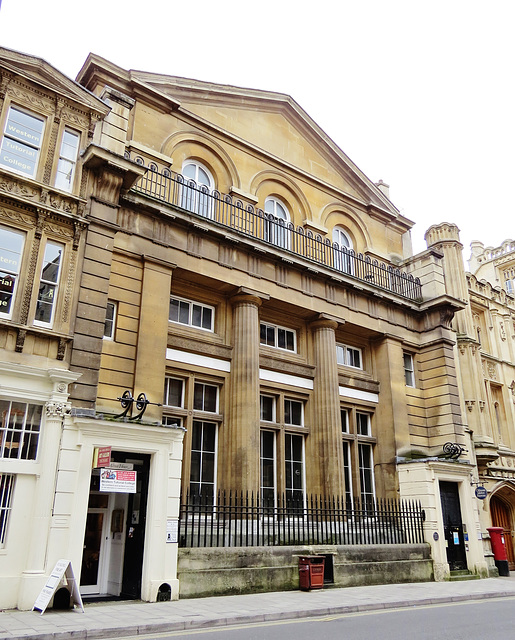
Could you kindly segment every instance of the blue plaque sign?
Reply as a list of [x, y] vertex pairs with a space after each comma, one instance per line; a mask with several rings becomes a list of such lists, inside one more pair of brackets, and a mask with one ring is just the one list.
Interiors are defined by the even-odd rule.
[[487, 497], [487, 489], [483, 486], [478, 486], [475, 490], [475, 494], [478, 499], [483, 500]]

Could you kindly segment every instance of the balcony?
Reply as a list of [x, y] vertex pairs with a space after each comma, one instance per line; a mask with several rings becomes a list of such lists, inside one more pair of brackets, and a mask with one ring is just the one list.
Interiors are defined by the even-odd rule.
[[[297, 256], [354, 280], [414, 302], [420, 302], [422, 297], [420, 280], [394, 267], [354, 252], [302, 227], [287, 223], [263, 211], [217, 191], [213, 191], [165, 168], [160, 172], [154, 163], [150, 163], [147, 173], [137, 181], [131, 190], [198, 216], [224, 228], [282, 250], [292, 257]], [[134, 159], [139, 164], [145, 165], [143, 159], [139, 156]]]

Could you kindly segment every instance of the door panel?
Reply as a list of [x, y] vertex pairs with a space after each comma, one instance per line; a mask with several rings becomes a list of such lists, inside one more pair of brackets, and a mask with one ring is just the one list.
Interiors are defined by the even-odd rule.
[[444, 534], [447, 546], [447, 560], [451, 570], [463, 570], [467, 568], [464, 534], [458, 488], [458, 484], [453, 482], [440, 482], [440, 489], [443, 519], [444, 525]]

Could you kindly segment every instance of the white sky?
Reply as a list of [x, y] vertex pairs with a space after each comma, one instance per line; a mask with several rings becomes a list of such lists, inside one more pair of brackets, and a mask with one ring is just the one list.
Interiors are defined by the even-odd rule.
[[416, 223], [412, 233], [415, 252], [425, 248], [423, 236], [429, 225], [454, 221], [461, 231], [465, 260], [469, 257], [470, 242], [476, 238], [488, 246], [499, 246], [504, 239], [513, 239], [515, 120], [514, 52], [515, 2], [510, 0], [342, 0], [307, 2], [300, 0], [260, 0], [256, 3], [232, 0], [200, 0], [177, 2], [170, 0], [85, 0], [3, 0], [0, 13], [0, 45], [44, 58], [73, 79], [91, 50], [124, 68], [144, 70], [245, 87], [277, 91], [291, 95], [361, 169], [375, 182], [381, 179], [390, 184], [390, 197], [403, 214]]

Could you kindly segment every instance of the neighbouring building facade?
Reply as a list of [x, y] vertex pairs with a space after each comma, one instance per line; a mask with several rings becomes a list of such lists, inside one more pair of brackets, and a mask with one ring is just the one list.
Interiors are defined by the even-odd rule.
[[[454, 321], [457, 336], [458, 358], [466, 420], [471, 432], [477, 468], [471, 480], [475, 486], [484, 486], [489, 493], [480, 510], [481, 527], [483, 531], [492, 526], [502, 527], [510, 569], [515, 570], [514, 544], [515, 518], [515, 301], [514, 293], [515, 263], [515, 242], [506, 239], [498, 248], [486, 247], [479, 241], [472, 242], [468, 273], [462, 268], [453, 273], [452, 282], [447, 285], [460, 288], [454, 292], [468, 302], [466, 308], [457, 314]], [[445, 225], [448, 240], [438, 244], [438, 249], [447, 255], [461, 254], [458, 231], [454, 225]]]
[[[454, 327], [467, 303], [466, 284], [448, 282], [448, 264], [460, 255], [446, 249], [458, 239], [443, 225], [428, 231], [428, 250], [413, 257], [410, 240], [411, 224], [389, 200], [387, 184], [373, 184], [289, 96], [123, 69], [90, 54], [74, 83], [37, 58], [0, 49], [2, 117], [0, 254], [2, 277], [0, 401], [2, 405], [0, 537], [0, 605], [30, 608], [58, 558], [67, 558], [80, 576], [82, 594], [120, 594], [154, 601], [167, 588], [172, 599], [178, 597], [176, 533], [180, 494], [213, 502], [218, 492], [243, 492], [267, 502], [304, 501], [312, 494], [371, 504], [379, 498], [411, 498], [422, 503], [426, 540], [431, 544], [435, 579], [445, 579], [455, 567], [486, 575], [488, 567], [483, 548], [484, 524], [471, 480], [477, 476], [467, 404], [460, 398], [458, 344]], [[109, 448], [112, 471], [137, 472], [130, 490], [115, 490], [93, 460]]]
[[[174, 589], [176, 545], [166, 544], [166, 534], [160, 536], [158, 520], [175, 515], [177, 520], [182, 439], [182, 430], [156, 428], [151, 422], [115, 424], [80, 408], [73, 416], [69, 385], [82, 379], [81, 388], [89, 388], [92, 368], [98, 371], [97, 353], [90, 343], [102, 342], [108, 293], [86, 287], [95, 277], [88, 270], [92, 239], [95, 235], [95, 207], [107, 206], [89, 197], [95, 178], [82, 155], [102, 132], [97, 126], [112, 110], [108, 103], [69, 79], [41, 59], [0, 48], [0, 201], [0, 607], [31, 608], [58, 559], [68, 559], [78, 579], [82, 575], [84, 594], [103, 579], [105, 591], [122, 591], [151, 599], [151, 590], [164, 583]], [[137, 479], [131, 493], [100, 491], [100, 469], [92, 470], [95, 448], [111, 446], [113, 460], [126, 469], [136, 470]], [[128, 180], [141, 174], [139, 168], [128, 170], [122, 156], [121, 166], [111, 165], [113, 173]], [[147, 518], [154, 523], [147, 536], [151, 550], [143, 560], [142, 531]], [[88, 335], [81, 334], [82, 316], [88, 316]], [[90, 551], [101, 539], [110, 541], [102, 549]], [[102, 181], [108, 192], [108, 175]]]

